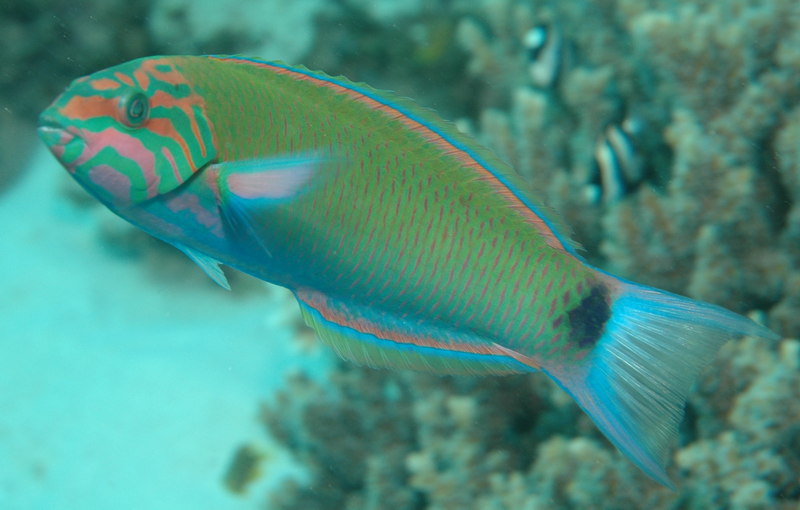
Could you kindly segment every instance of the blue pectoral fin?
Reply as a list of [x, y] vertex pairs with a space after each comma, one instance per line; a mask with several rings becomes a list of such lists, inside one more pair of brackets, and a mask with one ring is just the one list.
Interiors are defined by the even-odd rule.
[[246, 160], [215, 163], [209, 169], [217, 174], [217, 182], [219, 191], [220, 207], [223, 217], [228, 225], [237, 236], [270, 256], [269, 250], [259, 234], [259, 211], [284, 204], [322, 185], [332, 179], [343, 159], [312, 153], [304, 153], [288, 156], [259, 158]]
[[175, 247], [182, 251], [184, 253], [193, 261], [216, 283], [227, 290], [232, 290], [224, 273], [221, 268], [218, 261], [211, 257], [187, 247], [177, 243], [173, 243]]
[[673, 447], [677, 444], [679, 423], [682, 419], [685, 401], [698, 372], [713, 359], [718, 348], [728, 339], [746, 335], [772, 339], [778, 336], [747, 318], [716, 306], [646, 287], [617, 281], [622, 290], [612, 306], [612, 316], [605, 325], [603, 335], [584, 362], [571, 365], [542, 367], [544, 371], [569, 392], [611, 442], [653, 479], [670, 488], [675, 488], [665, 468]]
[[509, 351], [488, 340], [467, 332], [454, 330], [443, 324], [433, 324], [417, 319], [397, 316], [389, 310], [377, 309], [367, 304], [337, 299], [315, 291], [299, 290], [295, 292], [306, 323], [316, 331], [320, 339], [332, 347], [341, 357], [366, 366], [423, 371], [441, 374], [499, 374], [522, 373], [535, 371], [534, 367], [528, 366], [509, 355]]

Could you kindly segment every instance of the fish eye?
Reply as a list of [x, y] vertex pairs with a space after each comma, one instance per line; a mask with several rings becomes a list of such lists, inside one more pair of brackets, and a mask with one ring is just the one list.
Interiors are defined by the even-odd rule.
[[122, 123], [129, 127], [139, 127], [147, 120], [149, 112], [149, 104], [148, 97], [141, 91], [137, 90], [130, 93], [123, 97], [119, 104], [120, 112], [120, 119]]

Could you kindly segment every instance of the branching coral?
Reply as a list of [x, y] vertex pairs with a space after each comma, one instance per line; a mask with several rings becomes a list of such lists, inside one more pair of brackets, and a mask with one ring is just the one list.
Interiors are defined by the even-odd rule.
[[[686, 497], [691, 503], [690, 508], [705, 508], [717, 506], [745, 509], [776, 508], [784, 498], [796, 498], [800, 492], [800, 482], [796, 475], [800, 460], [797, 444], [800, 437], [800, 408], [796, 403], [800, 397], [800, 342], [791, 339], [783, 342], [776, 348], [752, 339], [747, 339], [725, 347], [722, 355], [724, 368], [714, 375], [709, 374], [692, 404], [707, 416], [700, 431], [703, 438], [689, 445], [678, 453], [677, 460], [686, 481]], [[723, 395], [714, 394], [713, 388], [723, 391]], [[716, 434], [708, 434], [711, 430], [722, 431]]]

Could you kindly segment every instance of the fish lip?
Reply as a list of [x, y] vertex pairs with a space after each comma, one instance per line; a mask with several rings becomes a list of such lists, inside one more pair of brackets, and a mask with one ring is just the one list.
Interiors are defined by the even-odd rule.
[[69, 133], [64, 127], [55, 125], [39, 125], [37, 128], [37, 132], [41, 134], [45, 134], [49, 136], [55, 134]]
[[37, 135], [49, 146], [64, 146], [74, 140], [77, 136], [75, 133], [51, 117], [44, 115], [40, 117], [37, 128]]
[[51, 128], [60, 129], [64, 129], [64, 125], [58, 121], [54, 111], [52, 107], [47, 109], [41, 113], [38, 119], [37, 125], [39, 129], [45, 128], [46, 129]]
[[47, 129], [67, 129], [64, 124], [60, 119], [58, 109], [51, 105], [51, 106], [41, 112], [37, 120], [37, 128], [40, 129], [44, 128]]

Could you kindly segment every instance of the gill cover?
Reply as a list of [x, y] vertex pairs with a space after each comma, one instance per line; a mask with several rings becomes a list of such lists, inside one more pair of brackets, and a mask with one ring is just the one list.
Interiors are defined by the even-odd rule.
[[132, 205], [172, 191], [217, 157], [213, 126], [207, 115], [204, 99], [181, 72], [181, 57], [151, 57], [125, 63], [76, 80], [40, 117], [40, 132], [53, 153], [85, 188], [104, 202], [118, 206]]

